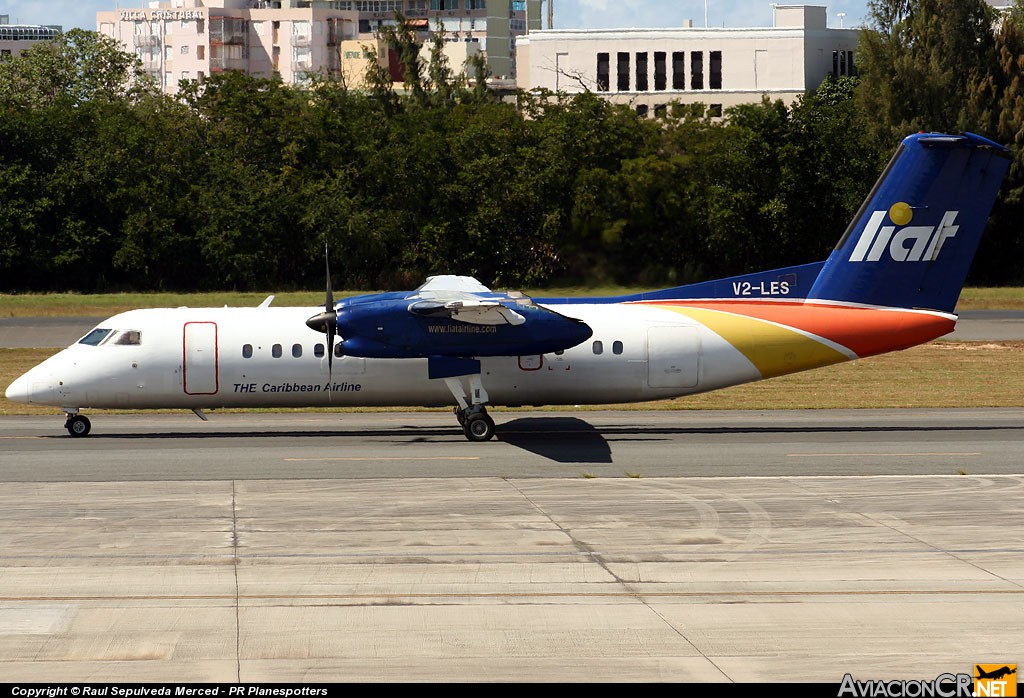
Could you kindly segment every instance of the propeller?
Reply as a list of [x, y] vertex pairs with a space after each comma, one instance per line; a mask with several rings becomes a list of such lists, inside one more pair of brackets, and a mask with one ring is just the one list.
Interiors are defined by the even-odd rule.
[[329, 380], [332, 380], [332, 376], [335, 338], [337, 333], [337, 312], [335, 308], [332, 288], [327, 246], [325, 246], [326, 290], [325, 311], [306, 320], [307, 326], [314, 330], [325, 333], [327, 337], [327, 342], [329, 374]]

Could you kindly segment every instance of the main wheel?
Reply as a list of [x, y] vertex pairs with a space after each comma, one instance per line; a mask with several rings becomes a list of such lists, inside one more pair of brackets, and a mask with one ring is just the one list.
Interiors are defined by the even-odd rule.
[[90, 433], [91, 427], [91, 423], [89, 419], [82, 415], [69, 415], [65, 427], [71, 436], [76, 438], [85, 437]]
[[485, 441], [489, 440], [494, 436], [495, 430], [495, 425], [492, 419], [485, 413], [475, 413], [467, 416], [464, 426], [464, 432], [467, 439], [471, 441]]

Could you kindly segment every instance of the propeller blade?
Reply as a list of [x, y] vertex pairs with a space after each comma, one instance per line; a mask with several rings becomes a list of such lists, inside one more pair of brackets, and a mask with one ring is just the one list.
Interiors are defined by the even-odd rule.
[[324, 311], [310, 318], [306, 322], [307, 326], [316, 331], [321, 332], [327, 335], [327, 355], [329, 371], [329, 381], [333, 381], [333, 361], [335, 350], [335, 339], [337, 335], [337, 324], [338, 314], [334, 306], [334, 301], [329, 264], [329, 251], [327, 245], [325, 245], [326, 294]]

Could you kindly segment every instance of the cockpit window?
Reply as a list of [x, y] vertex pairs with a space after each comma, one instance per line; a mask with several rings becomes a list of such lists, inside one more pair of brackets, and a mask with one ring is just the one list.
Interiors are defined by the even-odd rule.
[[125, 345], [136, 346], [141, 345], [141, 332], [136, 330], [119, 330], [108, 340], [105, 343], [117, 345]]
[[101, 344], [113, 331], [110, 329], [96, 328], [79, 340], [79, 343], [94, 346]]
[[116, 330], [100, 328], [96, 328], [89, 333], [79, 341], [79, 343], [93, 346], [108, 345], [136, 346], [141, 345], [141, 332], [137, 330]]

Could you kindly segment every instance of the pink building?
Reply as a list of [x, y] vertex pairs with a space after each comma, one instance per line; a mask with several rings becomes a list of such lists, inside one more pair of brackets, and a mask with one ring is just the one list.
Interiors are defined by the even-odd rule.
[[97, 13], [97, 31], [117, 40], [140, 57], [144, 67], [168, 92], [175, 92], [181, 79], [200, 79], [222, 70], [239, 70], [251, 75], [267, 77], [278, 72], [286, 83], [303, 83], [309, 71], [324, 71], [343, 75], [350, 86], [359, 85], [366, 61], [350, 59], [365, 56], [367, 47], [374, 47], [384, 63], [388, 53], [377, 43], [377, 32], [382, 25], [392, 23], [396, 11], [417, 22], [424, 38], [440, 21], [447, 39], [450, 66], [458, 72], [467, 58], [484, 51], [494, 76], [514, 76], [515, 39], [527, 31], [526, 8], [529, 3], [533, 16], [539, 14], [540, 0], [490, 0], [490, 11], [485, 0], [163, 0], [139, 9], [122, 9]]

